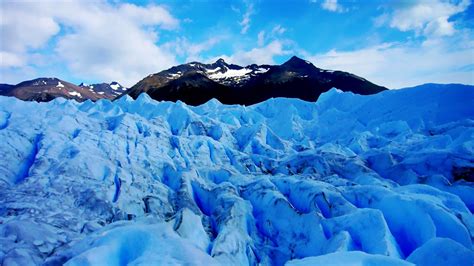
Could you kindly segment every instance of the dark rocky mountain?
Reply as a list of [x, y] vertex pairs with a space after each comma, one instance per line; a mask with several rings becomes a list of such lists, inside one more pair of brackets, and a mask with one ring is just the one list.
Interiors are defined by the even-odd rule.
[[344, 91], [349, 91], [359, 94], [373, 94], [387, 89], [370, 82], [365, 79], [346, 72], [320, 69], [309, 62], [294, 56], [282, 65], [249, 65], [245, 67], [226, 63], [222, 58], [211, 64], [195, 62], [180, 65], [148, 76], [129, 89], [122, 86], [118, 82], [93, 84], [89, 85], [82, 83], [78, 86], [56, 78], [40, 78], [22, 82], [16, 85], [0, 84], [0, 95], [16, 97], [23, 100], [34, 101], [49, 101], [59, 97], [80, 101], [106, 99], [112, 100], [127, 94], [134, 98], [145, 92], [156, 100], [176, 101], [180, 100], [191, 105], [200, 105], [214, 98], [225, 104], [236, 104], [251, 105], [275, 97], [297, 98], [308, 101], [316, 101], [320, 94], [334, 87]]
[[[16, 85], [2, 84], [0, 86], [0, 95], [7, 96], [12, 96], [22, 100], [44, 102], [50, 101], [58, 97], [62, 97], [68, 99], [73, 99], [81, 102], [89, 99], [93, 101], [101, 99], [113, 99], [126, 90], [120, 84], [116, 83], [106, 84], [109, 86], [101, 85], [103, 84], [86, 86], [82, 84], [79, 86], [73, 84], [56, 78], [40, 78], [22, 82]], [[96, 87], [99, 89], [94, 89], [91, 87]]]
[[0, 84], [0, 95], [3, 95], [4, 93], [8, 93], [10, 90], [14, 88], [14, 85], [8, 84]]
[[342, 90], [364, 95], [377, 93], [387, 89], [358, 76], [346, 72], [325, 70], [318, 68], [311, 63], [295, 56], [281, 65], [251, 65], [244, 67], [226, 63], [222, 58], [211, 64], [205, 64], [194, 62], [173, 67], [167, 70], [146, 77], [128, 90], [127, 94], [134, 98], [145, 91], [152, 99], [174, 101], [180, 100], [188, 104], [197, 105], [204, 103], [214, 98], [225, 104], [236, 104], [251, 105], [270, 98], [279, 97], [299, 98], [308, 101], [316, 101], [320, 94], [334, 87]]

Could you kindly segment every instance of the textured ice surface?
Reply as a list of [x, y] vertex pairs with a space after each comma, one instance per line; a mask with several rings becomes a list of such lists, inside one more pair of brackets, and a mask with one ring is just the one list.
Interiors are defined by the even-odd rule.
[[416, 88], [383, 92], [376, 95], [362, 96], [332, 90], [322, 95], [316, 104], [293, 99], [274, 99], [252, 106], [225, 106], [214, 100], [198, 107], [191, 107], [182, 103], [156, 102], [143, 93], [136, 101], [126, 97], [114, 102], [104, 100], [80, 103], [58, 99], [48, 103], [23, 102], [12, 98], [0, 97], [0, 260], [3, 265], [63, 264], [74, 265], [172, 264], [219, 265], [282, 265], [289, 261], [291, 265], [408, 265], [473, 265], [474, 209], [474, 87], [458, 85], [426, 85]]

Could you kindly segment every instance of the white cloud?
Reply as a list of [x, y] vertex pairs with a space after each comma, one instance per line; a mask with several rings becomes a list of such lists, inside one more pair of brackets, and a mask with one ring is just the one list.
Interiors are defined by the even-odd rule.
[[58, 24], [43, 7], [38, 7], [38, 11], [36, 11], [24, 2], [2, 2], [2, 18], [0, 24], [2, 37], [1, 46], [1, 51], [22, 52], [29, 48], [41, 48], [51, 37], [59, 32], [60, 28]]
[[262, 46], [267, 42], [270, 40], [278, 40], [281, 36], [283, 34], [286, 32], [286, 28], [285, 28], [280, 25], [275, 25], [269, 33], [267, 33], [264, 31], [263, 30], [258, 33], [257, 38], [257, 44], [258, 46]]
[[220, 34], [222, 35], [217, 35], [210, 38], [202, 42], [196, 43], [190, 42], [187, 38], [183, 37], [179, 38], [174, 41], [166, 43], [163, 47], [167, 50], [181, 57], [184, 57], [186, 62], [197, 61], [203, 61], [203, 58], [201, 56], [202, 53], [211, 49], [217, 44], [228, 38], [225, 34]]
[[376, 27], [380, 27], [384, 25], [385, 24], [387, 24], [390, 19], [390, 17], [388, 13], [384, 13], [374, 18], [373, 19], [374, 24]]
[[275, 35], [280, 35], [286, 32], [286, 28], [285, 28], [280, 25], [276, 25], [272, 30], [272, 34]]
[[59, 24], [53, 19], [45, 8], [41, 6], [36, 10], [24, 2], [2, 2], [2, 9], [0, 23], [1, 40], [0, 43], [0, 67], [4, 68], [11, 67], [22, 67], [26, 66], [28, 62], [27, 53], [29, 49], [36, 49], [41, 48], [47, 43], [50, 38], [58, 33], [60, 28]]
[[257, 38], [257, 42], [258, 46], [262, 46], [264, 45], [265, 37], [265, 31], [260, 31], [258, 34]]
[[411, 43], [399, 44], [401, 43], [388, 43], [367, 47], [363, 49], [351, 51], [340, 51], [332, 50], [326, 53], [309, 56], [308, 59], [321, 68], [347, 71], [368, 79], [373, 82], [391, 88], [398, 88], [417, 85], [430, 82], [439, 83], [455, 83], [474, 84], [474, 76], [472, 70], [473, 65], [474, 43], [468, 41], [469, 37], [461, 37], [455, 40], [444, 40], [428, 41], [421, 44]]
[[323, 0], [322, 4], [321, 2], [321, 7], [326, 10], [333, 12], [343, 12], [345, 11], [343, 7], [338, 3], [338, 0]]
[[392, 12], [388, 14], [386, 13], [380, 16], [376, 21], [376, 25], [386, 24], [401, 31], [414, 31], [419, 35], [423, 35], [429, 37], [451, 36], [455, 33], [454, 22], [449, 20], [450, 17], [466, 10], [470, 3], [470, 0], [463, 0], [457, 3], [452, 1], [438, 0], [417, 0], [391, 6]]
[[24, 56], [23, 55], [5, 51], [0, 51], [0, 67], [21, 67], [25, 65], [26, 64]]
[[248, 30], [250, 27], [251, 20], [250, 18], [253, 13], [253, 3], [252, 5], [251, 3], [246, 5], [246, 10], [243, 15], [242, 20], [238, 23], [240, 24], [242, 28], [241, 30], [241, 34], [246, 34]]
[[291, 50], [287, 49], [284, 41], [274, 40], [266, 45], [248, 50], [240, 50], [229, 56], [225, 55], [219, 56], [228, 62], [236, 64], [245, 66], [251, 64], [275, 64], [274, 57], [276, 56], [292, 54]]
[[258, 33], [256, 43], [257, 47], [246, 49], [241, 48], [234, 51], [232, 55], [222, 55], [218, 57], [211, 58], [212, 62], [218, 58], [221, 58], [228, 62], [244, 66], [252, 64], [276, 64], [274, 59], [276, 56], [289, 55], [294, 53], [293, 49], [294, 43], [288, 39], [282, 38], [282, 36], [286, 31], [286, 29], [280, 25], [276, 25], [268, 33], [263, 30]]
[[[1, 26], [2, 34], [1, 51], [3, 67], [26, 66], [34, 50], [44, 46], [57, 34], [55, 45], [55, 57], [67, 66], [75, 76], [107, 81], [118, 80], [129, 87], [146, 75], [172, 65], [176, 63], [174, 55], [169, 53], [166, 49], [157, 44], [160, 31], [174, 29], [179, 26], [179, 21], [175, 18], [163, 6], [151, 5], [144, 7], [127, 4], [111, 4], [104, 2], [83, 2], [73, 0], [61, 2], [10, 2], [2, 3], [2, 18]], [[62, 26], [65, 30], [59, 36], [58, 33]]]
[[157, 26], [157, 25], [164, 29], [175, 29], [179, 25], [179, 21], [170, 14], [169, 11], [162, 7], [161, 6], [151, 5], [144, 7], [138, 6], [131, 4], [123, 4], [117, 9], [118, 13], [124, 17], [129, 19], [137, 25], [146, 26], [152, 25]]
[[396, 88], [431, 82], [440, 83], [457, 83], [474, 84], [473, 64], [474, 46], [471, 29], [462, 29], [456, 21], [451, 18], [455, 15], [465, 11], [470, 4], [470, 0], [451, 1], [445, 0], [414, 0], [406, 2], [394, 2], [384, 6], [387, 11], [374, 19], [374, 25], [379, 26], [386, 25], [404, 32], [414, 32], [416, 36], [423, 36], [424, 42], [390, 43], [368, 47], [360, 50], [343, 52], [339, 51], [332, 51], [320, 55], [315, 58], [324, 67], [347, 70], [389, 87]]

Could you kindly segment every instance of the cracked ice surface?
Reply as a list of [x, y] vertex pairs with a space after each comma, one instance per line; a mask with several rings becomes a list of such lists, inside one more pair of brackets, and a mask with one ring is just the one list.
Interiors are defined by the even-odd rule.
[[195, 108], [181, 103], [155, 102], [143, 93], [136, 101], [125, 97], [115, 102], [105, 101], [79, 103], [58, 99], [48, 103], [23, 102], [12, 98], [0, 97], [0, 260], [3, 265], [63, 264], [71, 265], [174, 264], [211, 265], [345, 265], [473, 265], [474, 209], [474, 126], [474, 87], [457, 85], [427, 85], [419, 87], [364, 96], [332, 90], [322, 95], [316, 104], [293, 99], [273, 99], [250, 107], [221, 105], [216, 100]]

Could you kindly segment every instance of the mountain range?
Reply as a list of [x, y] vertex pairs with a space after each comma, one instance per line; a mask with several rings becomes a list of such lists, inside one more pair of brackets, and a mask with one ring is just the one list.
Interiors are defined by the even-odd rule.
[[125, 88], [116, 82], [88, 85], [82, 83], [78, 86], [56, 78], [41, 78], [23, 82], [16, 85], [0, 84], [0, 95], [13, 96], [23, 100], [49, 101], [57, 97], [62, 97], [79, 101], [106, 99], [114, 100], [128, 94], [135, 99], [142, 93], [147, 93], [151, 98], [161, 101], [181, 101], [191, 105], [200, 105], [214, 98], [225, 104], [236, 104], [249, 105], [261, 102], [271, 98], [281, 97], [298, 98], [307, 101], [316, 101], [321, 93], [325, 92], [334, 87], [340, 90], [365, 95], [378, 93], [387, 89], [353, 74], [341, 71], [324, 70], [303, 59], [294, 56], [286, 62], [280, 65], [258, 65], [254, 64], [243, 67], [238, 65], [226, 63], [222, 58], [211, 64], [193, 62], [172, 67], [166, 70], [147, 76], [129, 89]]
[[42, 102], [47, 102], [59, 97], [76, 100], [80, 102], [87, 100], [95, 101], [101, 99], [107, 99], [111, 100], [124, 93], [128, 89], [116, 82], [94, 84], [90, 85], [82, 83], [78, 85], [56, 78], [38, 78], [32, 80], [24, 81], [16, 85], [4, 84], [0, 84], [0, 95], [7, 96], [12, 96], [22, 100]]
[[204, 64], [196, 62], [180, 65], [158, 73], [150, 75], [139, 82], [128, 90], [127, 94], [134, 98], [145, 92], [152, 98], [156, 100], [175, 101], [179, 100], [191, 105], [200, 105], [214, 98], [225, 104], [239, 104], [248, 105], [253, 104], [277, 97], [296, 98], [308, 101], [316, 101], [320, 94], [334, 87], [338, 89], [364, 95], [377, 93], [387, 89], [348, 72], [326, 70], [318, 68], [308, 61], [294, 56], [282, 65], [249, 65], [245, 67], [226, 63], [222, 58], [211, 64]]

